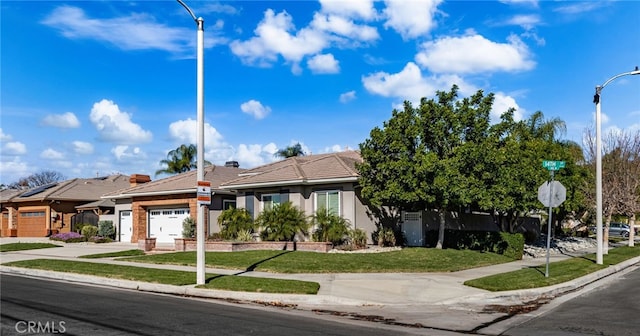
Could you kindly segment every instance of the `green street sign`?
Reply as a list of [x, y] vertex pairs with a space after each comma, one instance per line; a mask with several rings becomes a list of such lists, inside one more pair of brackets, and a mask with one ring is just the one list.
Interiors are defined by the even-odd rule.
[[543, 167], [551, 171], [555, 171], [565, 167], [565, 161], [545, 161], [547, 160], [543, 161]]

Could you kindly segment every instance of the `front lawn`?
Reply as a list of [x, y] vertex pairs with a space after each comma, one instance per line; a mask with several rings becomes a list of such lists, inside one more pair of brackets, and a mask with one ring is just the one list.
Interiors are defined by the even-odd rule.
[[102, 253], [98, 254], [94, 254], [79, 256], [78, 258], [94, 259], [105, 258], [123, 257], [130, 256], [134, 256], [145, 255], [145, 251], [138, 249], [131, 249], [133, 250], [129, 250], [114, 252]]
[[491, 291], [503, 291], [544, 287], [554, 285], [572, 280], [600, 270], [619, 263], [634, 257], [640, 256], [640, 247], [631, 247], [625, 246], [609, 250], [609, 254], [603, 255], [603, 265], [596, 264], [596, 254], [590, 254], [583, 257], [577, 257], [549, 264], [549, 278], [545, 277], [546, 264], [514, 271], [466, 281], [464, 284], [468, 286], [484, 289]]
[[9, 252], [26, 250], [39, 249], [59, 247], [62, 246], [49, 243], [26, 243], [19, 242], [15, 243], [11, 243], [5, 244], [0, 245], [0, 252]]
[[[359, 273], [428, 272], [450, 272], [514, 261], [507, 257], [498, 254], [466, 250], [419, 248], [405, 248], [397, 251], [378, 253], [325, 253], [294, 251], [269, 251], [265, 250], [236, 252], [206, 252], [206, 267], [214, 268], [285, 273]], [[172, 253], [140, 256], [120, 259], [121, 260], [145, 263], [169, 264], [195, 266], [196, 262], [196, 252], [178, 252]]]
[[[181, 286], [196, 284], [196, 272], [119, 265], [51, 259], [34, 259], [7, 263], [2, 265], [9, 266], [90, 275], [111, 278]], [[206, 284], [198, 287], [203, 288], [236, 291], [295, 294], [316, 294], [319, 289], [319, 284], [314, 282], [292, 280], [210, 274], [206, 275]]]

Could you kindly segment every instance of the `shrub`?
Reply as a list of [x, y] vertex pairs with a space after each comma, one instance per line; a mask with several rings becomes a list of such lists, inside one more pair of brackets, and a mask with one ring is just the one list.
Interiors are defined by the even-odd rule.
[[196, 235], [196, 220], [191, 217], [188, 217], [183, 220], [182, 227], [183, 225], [182, 236], [184, 238], [194, 238]]
[[105, 221], [99, 221], [98, 226], [98, 235], [102, 237], [109, 238], [115, 238], [115, 228], [113, 224], [113, 221], [107, 220]]
[[394, 232], [393, 229], [389, 228], [382, 228], [380, 232], [378, 234], [378, 245], [382, 247], [391, 247], [396, 246], [396, 237]]
[[249, 235], [253, 232], [255, 224], [251, 215], [245, 208], [236, 208], [232, 207], [221, 212], [221, 213], [217, 220], [221, 230], [220, 234], [222, 238], [231, 240], [238, 239], [240, 234], [245, 231], [249, 231]]
[[67, 243], [71, 243], [82, 242], [86, 241], [84, 236], [76, 232], [67, 232], [65, 233], [61, 233], [55, 234], [50, 236], [50, 240], [59, 241], [61, 241]]
[[335, 246], [341, 245], [348, 237], [349, 231], [349, 222], [342, 217], [325, 210], [326, 209], [322, 208], [317, 210], [315, 214], [311, 218], [311, 224], [317, 227], [313, 234], [313, 238], [315, 241], [330, 242]]
[[81, 233], [85, 238], [89, 237], [93, 237], [97, 235], [98, 233], [98, 228], [94, 226], [90, 225], [86, 225], [82, 227]]
[[73, 231], [77, 233], [81, 234], [83, 226], [91, 225], [92, 224], [84, 223], [76, 223], [73, 227]]
[[498, 247], [494, 252], [501, 254], [514, 259], [514, 260], [518, 260], [522, 259], [524, 248], [524, 244], [525, 240], [523, 235], [519, 233], [515, 233], [513, 234], [505, 232], [500, 232], [500, 236], [502, 240]]
[[351, 245], [352, 245], [356, 248], [361, 249], [366, 247], [367, 243], [367, 238], [366, 233], [364, 230], [360, 229], [354, 229], [349, 232], [349, 237]]
[[[521, 259], [524, 248], [524, 236], [520, 233], [511, 234], [504, 232], [470, 231], [455, 230], [447, 229], [445, 232], [444, 248], [465, 249], [469, 249], [496, 253], [511, 257], [515, 260]], [[435, 246], [438, 234], [438, 231], [433, 230], [427, 232], [427, 246]]]
[[247, 242], [252, 241], [253, 239], [252, 231], [250, 230], [243, 230], [239, 232], [238, 231], [236, 238], [238, 241]]
[[112, 239], [108, 237], [97, 236], [93, 236], [88, 239], [89, 242], [100, 243], [108, 243], [113, 242], [113, 239]]
[[221, 232], [214, 232], [216, 233], [211, 233], [207, 239], [211, 241], [222, 241], [223, 239], [221, 234], [219, 233]]
[[292, 241], [296, 234], [306, 234], [308, 224], [304, 212], [295, 206], [290, 201], [276, 205], [271, 209], [265, 210], [260, 214], [256, 220], [256, 224], [263, 228], [262, 237], [264, 240], [277, 241]]

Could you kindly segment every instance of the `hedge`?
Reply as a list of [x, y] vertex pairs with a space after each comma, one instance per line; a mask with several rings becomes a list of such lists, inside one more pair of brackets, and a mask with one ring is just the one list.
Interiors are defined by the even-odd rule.
[[[472, 231], [467, 231], [446, 229], [443, 246], [445, 248], [450, 248], [462, 250], [465, 249], [476, 250], [501, 254], [516, 260], [522, 259], [524, 248], [524, 236], [520, 233], [513, 234], [504, 232]], [[426, 231], [426, 241], [428, 246], [437, 246], [438, 231], [434, 230]]]

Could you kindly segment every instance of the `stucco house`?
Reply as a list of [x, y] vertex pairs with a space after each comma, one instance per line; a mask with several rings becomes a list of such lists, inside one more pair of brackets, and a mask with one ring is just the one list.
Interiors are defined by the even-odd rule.
[[51, 183], [27, 190], [3, 190], [0, 194], [0, 200], [2, 215], [1, 232], [2, 236], [33, 237], [44, 237], [61, 232], [69, 232], [77, 221], [80, 214], [77, 207], [91, 202], [99, 201], [101, 196], [106, 193], [123, 188], [129, 185], [129, 176], [118, 174], [114, 175], [92, 178], [76, 178], [60, 182]]
[[[114, 213], [116, 219], [114, 223], [119, 241], [126, 242], [137, 242], [142, 239], [155, 237], [158, 244], [173, 244], [175, 238], [182, 238], [183, 222], [186, 217], [197, 218], [197, 172], [194, 170], [150, 182], [148, 175], [132, 175], [131, 180], [135, 181], [131, 187], [102, 195], [102, 199], [114, 201], [115, 207]], [[218, 230], [217, 219], [221, 211], [235, 205], [236, 201], [235, 191], [219, 189], [220, 184], [238, 177], [244, 170], [238, 167], [237, 162], [232, 161], [223, 166], [210, 165], [204, 168], [204, 180], [211, 183], [212, 196], [210, 205], [205, 213], [209, 225], [204, 229], [207, 235]]]
[[321, 207], [330, 210], [348, 220], [352, 228], [364, 229], [371, 244], [371, 233], [377, 230], [374, 219], [370, 215], [368, 209], [360, 195], [358, 184], [358, 174], [355, 164], [363, 161], [358, 151], [344, 151], [332, 153], [292, 157], [244, 171], [236, 178], [220, 185], [220, 189], [237, 192], [237, 207], [247, 209], [255, 219], [260, 212], [275, 205], [289, 201], [310, 216]]

